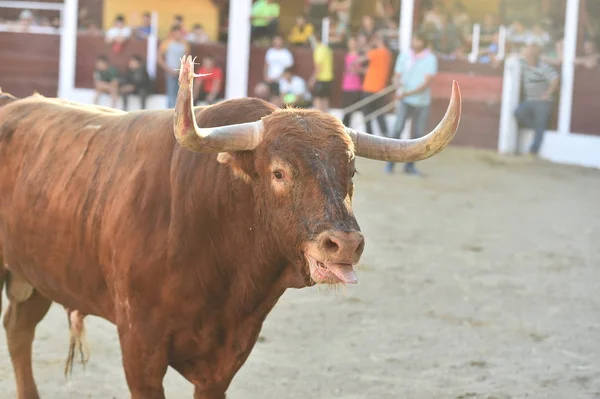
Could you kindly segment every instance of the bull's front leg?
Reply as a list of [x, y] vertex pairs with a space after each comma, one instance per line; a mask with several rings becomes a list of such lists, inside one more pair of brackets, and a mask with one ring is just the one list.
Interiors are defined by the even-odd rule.
[[131, 395], [131, 399], [165, 399], [163, 380], [168, 368], [168, 336], [165, 331], [164, 325], [152, 325], [139, 319], [135, 320], [122, 320], [117, 324], [126, 379]]

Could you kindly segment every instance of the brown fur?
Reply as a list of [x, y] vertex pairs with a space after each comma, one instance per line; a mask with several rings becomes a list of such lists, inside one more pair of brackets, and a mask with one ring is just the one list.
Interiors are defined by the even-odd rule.
[[[33, 96], [0, 106], [0, 231], [2, 254], [9, 273], [22, 279], [35, 288], [35, 294], [21, 306], [11, 302], [7, 330], [20, 398], [38, 397], [29, 369], [31, 354], [14, 348], [31, 345], [32, 338], [14, 338], [33, 331], [52, 300], [78, 312], [105, 318], [117, 325], [127, 380], [133, 398], [163, 398], [162, 378], [170, 365], [196, 386], [196, 398], [224, 398], [226, 389], [255, 344], [264, 319], [286, 289], [312, 285], [302, 247], [326, 230], [359, 231], [348, 200], [352, 197], [353, 149], [341, 123], [331, 116], [310, 110], [275, 110], [271, 105], [256, 99], [233, 100], [196, 111], [198, 126], [207, 127], [254, 121], [264, 117], [266, 137], [255, 151], [219, 155], [193, 153], [177, 145], [172, 128], [173, 110], [120, 113]], [[284, 164], [285, 178], [274, 183], [272, 164]], [[37, 315], [28, 322], [25, 313]]]

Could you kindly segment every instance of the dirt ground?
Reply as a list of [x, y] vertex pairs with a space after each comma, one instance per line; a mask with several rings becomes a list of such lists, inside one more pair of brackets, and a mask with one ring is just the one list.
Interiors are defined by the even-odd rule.
[[[359, 273], [359, 284], [337, 293], [317, 288], [287, 291], [266, 321], [260, 341], [227, 393], [231, 399], [398, 399], [467, 398], [486, 399], [529, 398], [584, 399], [600, 397], [600, 171], [503, 157], [487, 152], [453, 148], [419, 165], [427, 175], [424, 179], [383, 175], [383, 163], [360, 159], [356, 185], [355, 212], [368, 242]], [[128, 398], [115, 327], [97, 318], [86, 319], [92, 356], [85, 372], [79, 365], [68, 383], [62, 375], [68, 340], [65, 312], [55, 305], [38, 329], [35, 345], [35, 371], [42, 398]], [[15, 398], [15, 386], [3, 334], [0, 334], [0, 398]], [[192, 387], [171, 369], [164, 382], [168, 398], [191, 398]]]

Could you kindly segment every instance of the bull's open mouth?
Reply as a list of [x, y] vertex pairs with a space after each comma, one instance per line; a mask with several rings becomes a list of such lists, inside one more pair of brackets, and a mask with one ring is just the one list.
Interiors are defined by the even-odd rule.
[[309, 265], [310, 275], [313, 281], [318, 284], [356, 284], [358, 280], [352, 264], [342, 263], [322, 262], [308, 255], [306, 255]]

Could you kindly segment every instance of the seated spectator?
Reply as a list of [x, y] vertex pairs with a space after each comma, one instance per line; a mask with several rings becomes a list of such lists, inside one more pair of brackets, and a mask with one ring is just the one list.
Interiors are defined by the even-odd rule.
[[151, 91], [151, 81], [141, 57], [137, 55], [133, 55], [130, 59], [128, 65], [127, 70], [121, 82], [120, 88], [120, 92], [122, 96], [123, 104], [123, 110], [127, 111], [129, 103], [128, 101], [131, 94], [137, 95], [140, 97], [141, 109], [146, 109], [146, 101]]
[[329, 15], [329, 0], [306, 0], [306, 12], [308, 16], [309, 22], [311, 22], [314, 27], [322, 27], [322, 20]]
[[426, 31], [438, 32], [442, 30], [443, 26], [444, 15], [445, 15], [443, 3], [438, 0], [436, 0], [432, 5], [429, 10], [426, 11], [423, 18], [423, 29]]
[[472, 33], [472, 22], [471, 18], [462, 2], [458, 1], [454, 5], [452, 11], [452, 19], [459, 31], [463, 40], [463, 44], [470, 45], [470, 41], [469, 39]]
[[251, 32], [253, 40], [260, 39], [269, 39], [277, 34], [279, 27], [280, 6], [273, 0], [258, 0], [252, 5], [251, 14], [251, 23], [252, 27]]
[[172, 27], [178, 27], [180, 30], [182, 36], [187, 38], [188, 32], [185, 28], [183, 15], [179, 14], [178, 14], [173, 17]]
[[121, 52], [125, 41], [130, 38], [132, 33], [131, 28], [125, 25], [125, 19], [123, 15], [118, 15], [115, 19], [113, 26], [107, 31], [106, 36], [106, 42], [112, 45], [112, 48], [115, 53]]
[[135, 37], [141, 40], [148, 38], [148, 37], [152, 32], [152, 20], [151, 13], [149, 12], [144, 12], [142, 16], [142, 24], [138, 27], [135, 30]]
[[271, 92], [268, 84], [264, 82], [259, 82], [254, 88], [253, 97], [261, 99], [265, 101], [270, 102], [272, 98]]
[[575, 65], [581, 65], [589, 69], [595, 68], [598, 65], [599, 61], [600, 54], [597, 49], [596, 44], [592, 40], [588, 39], [583, 44], [583, 55], [577, 57], [575, 61]]
[[279, 97], [279, 81], [285, 69], [291, 67], [294, 63], [293, 55], [288, 49], [284, 47], [284, 43], [282, 37], [277, 35], [273, 38], [272, 47], [268, 49], [265, 56], [264, 73], [264, 80], [269, 86], [270, 92], [272, 97]]
[[19, 14], [19, 22], [17, 31], [22, 32], [29, 32], [31, 29], [31, 27], [35, 26], [35, 20], [32, 11], [25, 9]]
[[549, 32], [545, 29], [541, 23], [535, 23], [530, 33], [530, 38], [535, 41], [540, 45], [542, 49], [545, 49], [550, 43], [551, 38]]
[[306, 19], [302, 14], [296, 18], [296, 23], [292, 28], [288, 36], [288, 43], [295, 45], [310, 45], [309, 40], [312, 35], [314, 31], [314, 26], [306, 20]]
[[81, 31], [85, 31], [89, 29], [89, 26], [91, 22], [91, 19], [89, 15], [89, 9], [86, 7], [80, 7], [78, 13], [78, 30]]
[[58, 31], [61, 27], [61, 21], [60, 17], [55, 17], [51, 19], [50, 24], [51, 27]]
[[486, 49], [495, 44], [497, 44], [497, 37], [499, 30], [499, 25], [497, 24], [495, 16], [490, 13], [484, 14], [483, 24], [482, 22], [480, 29], [480, 49]]
[[334, 14], [330, 19], [331, 21], [329, 31], [329, 45], [333, 48], [341, 48], [345, 47], [346, 43], [349, 33], [346, 25], [342, 23], [338, 20], [337, 15]]
[[368, 15], [364, 15], [362, 19], [362, 23], [360, 28], [359, 31], [359, 35], [365, 36], [365, 37], [369, 43], [370, 43], [374, 36], [376, 32], [374, 21], [372, 16]]
[[434, 49], [437, 55], [442, 59], [447, 59], [454, 60], [461, 57], [464, 53], [462, 46], [461, 34], [450, 15], [442, 15], [442, 30], [436, 35], [433, 38]]
[[193, 44], [202, 44], [211, 42], [210, 38], [204, 29], [203, 25], [202, 25], [198, 23], [193, 26], [193, 31], [188, 34], [187, 38], [188, 42], [189, 42]]
[[306, 84], [305, 80], [298, 76], [293, 74], [292, 68], [286, 68], [279, 82], [279, 91], [284, 104], [301, 108], [305, 108], [309, 106], [311, 96]]
[[345, 25], [347, 30], [350, 30], [351, 15], [352, 5], [352, 0], [333, 0], [330, 2], [329, 9], [330, 13], [335, 14], [340, 24]]
[[109, 62], [106, 56], [100, 55], [102, 56], [97, 57], [96, 66], [94, 73], [94, 83], [95, 93], [94, 104], [99, 104], [100, 96], [103, 94], [107, 94], [111, 96], [112, 103], [111, 104], [113, 108], [116, 108], [118, 99], [119, 85], [119, 76], [118, 72]]
[[202, 64], [197, 73], [205, 76], [196, 77], [196, 82], [194, 86], [194, 95], [195, 103], [205, 102], [206, 104], [211, 105], [218, 101], [223, 85], [223, 72], [220, 67], [216, 66], [214, 58], [210, 55], [208, 55], [203, 58]]
[[528, 32], [522, 22], [516, 19], [510, 26], [508, 30], [507, 38], [507, 42], [512, 53], [520, 53], [522, 49], [528, 41], [530, 36], [530, 32]]

